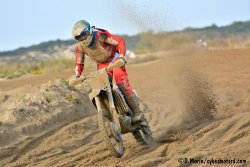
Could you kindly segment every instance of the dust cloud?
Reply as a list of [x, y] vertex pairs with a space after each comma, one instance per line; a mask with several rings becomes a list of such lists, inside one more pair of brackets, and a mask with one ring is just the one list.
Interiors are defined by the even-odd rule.
[[156, 138], [157, 142], [165, 142], [175, 140], [177, 140], [176, 137], [183, 137], [179, 133], [186, 130], [200, 125], [208, 121], [213, 119], [217, 109], [218, 102], [211, 83], [205, 79], [205, 76], [202, 76], [196, 72], [191, 69], [183, 69], [178, 73], [177, 71], [178, 76], [178, 80], [175, 87], [178, 95], [177, 99], [178, 102], [173, 107], [169, 109], [164, 111], [167, 115], [167, 116], [163, 124], [161, 124], [161, 129], [165, 129], [161, 133], [157, 134]]
[[122, 0], [120, 1], [112, 1], [113, 4], [117, 14], [118, 14], [125, 20], [124, 23], [128, 23], [134, 27], [131, 28], [137, 28], [141, 31], [173, 31], [177, 29], [182, 23], [182, 21], [175, 19], [173, 10], [171, 7], [170, 3], [165, 2], [163, 2], [168, 4], [166, 6], [164, 3], [164, 7], [160, 7], [155, 3], [160, 3], [154, 1], [146, 0], [142, 3], [139, 3], [135, 1], [131, 0]]

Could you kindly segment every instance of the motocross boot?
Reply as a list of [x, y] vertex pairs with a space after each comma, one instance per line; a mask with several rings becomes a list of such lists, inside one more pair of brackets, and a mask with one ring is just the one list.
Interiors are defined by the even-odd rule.
[[132, 122], [135, 123], [142, 121], [143, 117], [143, 115], [140, 109], [139, 108], [139, 104], [137, 96], [134, 94], [130, 94], [132, 95], [126, 95], [125, 98], [126, 101], [131, 110], [132, 110], [133, 114]]

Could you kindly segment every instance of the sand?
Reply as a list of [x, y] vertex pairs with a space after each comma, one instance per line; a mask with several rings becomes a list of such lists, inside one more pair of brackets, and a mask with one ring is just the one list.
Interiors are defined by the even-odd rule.
[[[137, 143], [131, 134], [123, 135], [125, 150], [125, 155], [121, 158], [112, 157], [103, 142], [98, 128], [96, 111], [90, 102], [86, 93], [81, 87], [74, 89], [68, 87], [64, 80], [56, 80], [69, 77], [74, 73], [66, 72], [59, 73], [53, 77], [47, 77], [54, 75], [29, 76], [17, 79], [0, 81], [0, 166], [92, 166], [184, 166], [179, 163], [180, 158], [211, 159], [234, 159], [247, 160], [247, 163], [230, 164], [230, 166], [250, 166], [250, 84], [250, 49], [220, 50], [204, 50], [191, 49], [157, 54], [157, 61], [138, 64], [128, 65], [127, 69], [131, 83], [137, 91], [141, 101], [141, 107], [151, 127], [155, 142], [149, 146], [143, 146]], [[192, 166], [211, 166], [207, 163]], [[212, 166], [219, 166], [219, 164], [213, 164]]]

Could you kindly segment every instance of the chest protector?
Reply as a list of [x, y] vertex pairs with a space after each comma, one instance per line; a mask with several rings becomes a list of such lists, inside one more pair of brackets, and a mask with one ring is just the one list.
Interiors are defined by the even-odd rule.
[[79, 42], [78, 45], [79, 50], [85, 54], [86, 54], [92, 59], [99, 63], [103, 63], [108, 61], [110, 58], [111, 57], [115, 55], [116, 51], [115, 46], [112, 45], [108, 43], [102, 41], [99, 37], [98, 31], [95, 31], [93, 34], [93, 38], [89, 46], [84, 45], [83, 43]]

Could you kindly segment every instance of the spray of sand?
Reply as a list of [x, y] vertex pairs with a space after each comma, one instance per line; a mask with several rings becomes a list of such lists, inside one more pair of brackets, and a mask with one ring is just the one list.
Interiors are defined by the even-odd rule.
[[164, 125], [163, 125], [165, 130], [156, 137], [157, 142], [169, 142], [177, 138], [182, 136], [176, 133], [192, 128], [210, 120], [214, 118], [214, 112], [216, 112], [217, 104], [216, 96], [213, 92], [212, 85], [203, 77], [197, 73], [189, 70], [182, 70], [182, 75], [179, 82], [178, 86], [179, 96], [179, 103], [175, 110], [167, 111], [169, 113]]
[[158, 2], [146, 0], [142, 3], [137, 1], [129, 0], [123, 0], [119, 1], [112, 1], [114, 8], [121, 17], [123, 19], [128, 23], [134, 27], [131, 28], [137, 28], [141, 31], [146, 31], [150, 30], [157, 31], [172, 31], [174, 30], [182, 24], [181, 21], [175, 19], [173, 9], [172, 9], [170, 4], [165, 5], [168, 2], [164, 2], [164, 5], [165, 6], [160, 6], [155, 3], [160, 3]]

